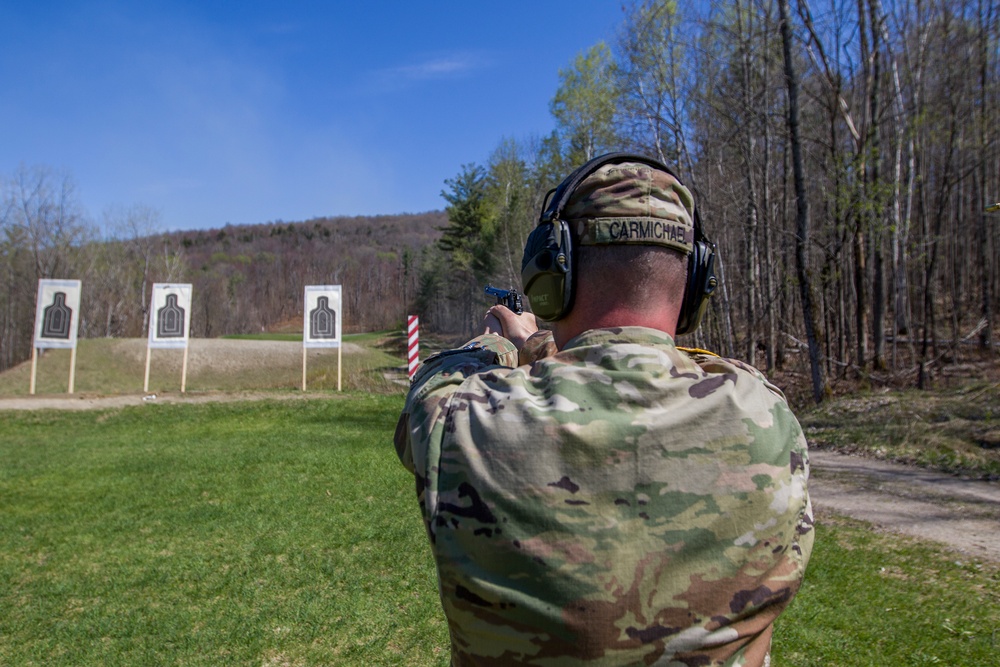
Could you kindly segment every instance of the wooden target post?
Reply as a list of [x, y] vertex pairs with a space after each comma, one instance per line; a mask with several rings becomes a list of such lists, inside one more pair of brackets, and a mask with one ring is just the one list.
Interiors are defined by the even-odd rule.
[[70, 349], [70, 362], [67, 394], [73, 394], [75, 386], [75, 372], [81, 289], [81, 280], [59, 280], [43, 279], [39, 281], [36, 303], [36, 313], [29, 387], [29, 394], [34, 396], [36, 388], [38, 349]]
[[342, 391], [342, 346], [341, 342], [342, 326], [342, 290], [340, 285], [311, 285], [304, 288], [304, 298], [303, 356], [302, 361], [302, 392], [307, 391], [307, 374], [308, 352], [310, 348], [337, 348], [337, 391]]

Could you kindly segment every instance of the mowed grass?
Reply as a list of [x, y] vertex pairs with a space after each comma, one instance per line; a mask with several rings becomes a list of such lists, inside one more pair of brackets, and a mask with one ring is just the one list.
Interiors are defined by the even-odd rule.
[[772, 665], [792, 667], [869, 667], [938, 665], [951, 667], [996, 664], [1000, 641], [1000, 564], [971, 560], [933, 543], [873, 531], [870, 524], [821, 513], [817, 522], [815, 547], [803, 585], [789, 609], [776, 623]]
[[150, 405], [110, 412], [0, 412], [0, 665], [446, 665], [447, 630], [439, 609], [434, 572], [415, 501], [413, 479], [397, 462], [390, 440], [402, 398], [353, 395], [343, 399], [191, 405]]
[[[413, 481], [397, 461], [390, 441], [403, 398], [354, 394], [318, 400], [139, 406], [113, 411], [0, 413], [0, 665], [249, 665], [269, 667], [335, 665], [445, 665], [448, 659], [447, 629], [438, 603], [433, 565], [414, 496]], [[866, 524], [820, 515], [815, 549], [802, 592], [776, 626], [773, 666], [993, 665], [1000, 644], [1000, 572], [995, 564], [975, 562], [929, 544], [876, 533]]]

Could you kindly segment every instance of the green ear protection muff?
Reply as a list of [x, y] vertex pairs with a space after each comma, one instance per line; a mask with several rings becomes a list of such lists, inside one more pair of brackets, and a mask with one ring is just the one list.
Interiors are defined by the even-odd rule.
[[[547, 195], [547, 204], [543, 209], [536, 227], [528, 237], [523, 254], [521, 274], [523, 290], [536, 317], [546, 321], [558, 320], [566, 316], [572, 308], [574, 296], [574, 248], [569, 226], [561, 217], [564, 208], [581, 182], [606, 164], [629, 162], [641, 163], [670, 174], [677, 178], [673, 171], [658, 161], [643, 156], [619, 152], [600, 156], [589, 161], [575, 170]], [[683, 301], [676, 331], [678, 335], [692, 332], [698, 327], [711, 295], [719, 284], [714, 272], [716, 246], [708, 240], [702, 230], [697, 206], [694, 215], [694, 241], [692, 251], [688, 258], [688, 272]]]

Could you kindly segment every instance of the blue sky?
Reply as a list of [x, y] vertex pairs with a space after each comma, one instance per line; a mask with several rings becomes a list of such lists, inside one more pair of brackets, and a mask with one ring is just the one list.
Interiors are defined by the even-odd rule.
[[86, 212], [96, 220], [108, 206], [148, 205], [160, 211], [164, 230], [204, 228], [331, 215], [368, 215], [443, 209], [440, 192], [466, 162], [484, 163], [503, 136], [521, 139], [548, 134], [554, 128], [548, 105], [557, 87], [559, 69], [569, 67], [574, 57], [600, 40], [612, 42], [623, 17], [618, 0], [378, 2], [57, 2], [10, 0], [0, 5], [0, 176], [10, 175], [19, 165], [42, 165], [71, 174]]

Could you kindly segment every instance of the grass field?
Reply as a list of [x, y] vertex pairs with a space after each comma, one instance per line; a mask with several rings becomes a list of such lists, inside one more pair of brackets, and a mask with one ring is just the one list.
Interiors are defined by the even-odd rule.
[[[0, 652], [0, 665], [249, 665], [269, 667], [331, 665], [447, 665], [447, 630], [438, 604], [433, 567], [415, 502], [412, 480], [397, 462], [390, 442], [402, 396], [350, 392], [342, 396], [312, 400], [139, 406], [110, 411], [62, 412], [0, 412]], [[939, 548], [873, 532], [865, 525], [825, 516], [819, 523], [817, 544], [802, 592], [777, 626], [774, 665], [983, 665], [995, 662], [1000, 622], [1000, 573], [995, 566], [967, 561]]]
[[349, 398], [295, 402], [152, 406], [108, 412], [66, 413], [2, 413], [0, 453], [0, 581], [0, 665], [361, 665], [444, 664], [446, 632], [438, 607], [433, 571], [413, 497], [413, 481], [394, 460], [390, 441], [400, 398], [353, 395]]

